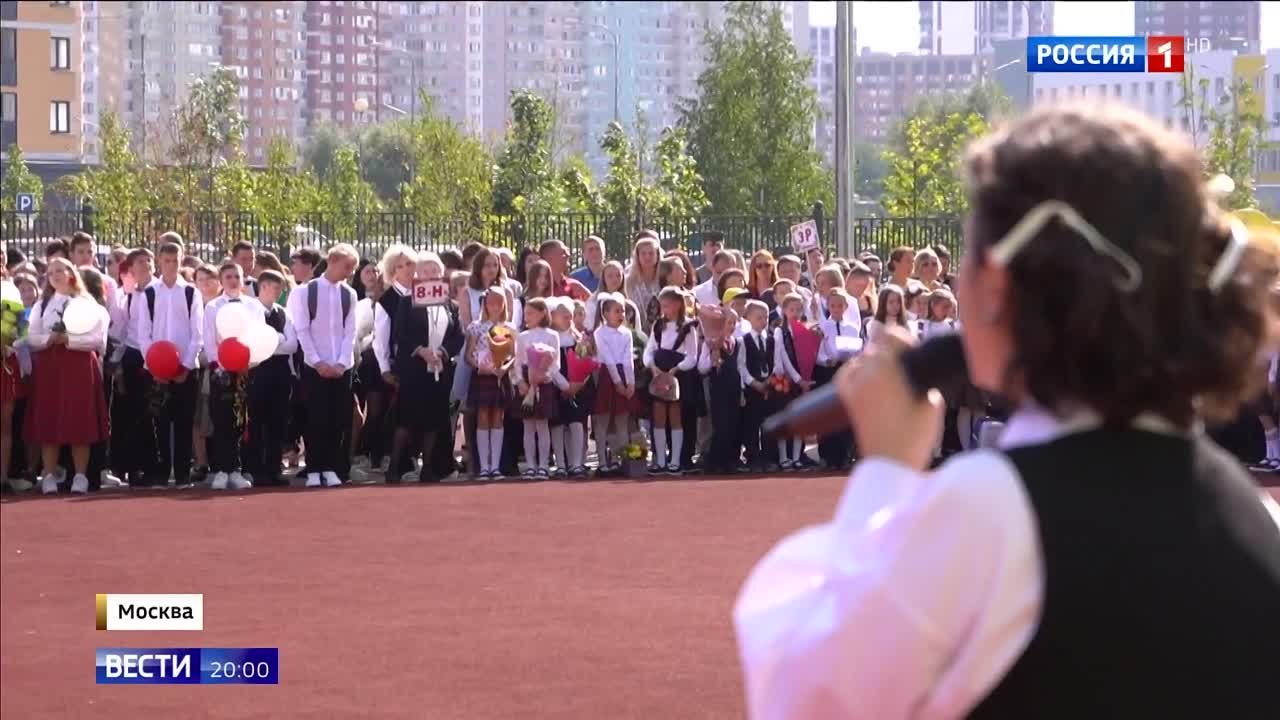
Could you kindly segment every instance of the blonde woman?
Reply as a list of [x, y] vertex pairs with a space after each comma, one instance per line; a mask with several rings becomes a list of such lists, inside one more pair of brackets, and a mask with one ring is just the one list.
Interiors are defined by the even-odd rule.
[[637, 239], [633, 247], [631, 265], [627, 271], [624, 283], [624, 294], [638, 310], [639, 329], [648, 335], [653, 318], [649, 318], [646, 313], [650, 300], [658, 294], [662, 288], [658, 278], [658, 266], [663, 257], [663, 251], [658, 240], [650, 235], [645, 235]]

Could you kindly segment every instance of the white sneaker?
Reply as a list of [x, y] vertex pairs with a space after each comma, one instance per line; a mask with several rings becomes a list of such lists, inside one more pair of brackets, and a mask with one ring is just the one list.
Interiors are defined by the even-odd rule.
[[229, 480], [231, 488], [238, 490], [248, 489], [253, 487], [252, 481], [240, 472], [234, 472], [229, 475]]
[[28, 491], [33, 487], [33, 483], [23, 478], [12, 478], [8, 480], [9, 487], [16, 493], [22, 493]]
[[362, 455], [355, 457], [350, 466], [354, 469], [366, 470], [372, 467], [370, 458], [366, 455]]
[[211, 489], [216, 490], [227, 490], [229, 478], [227, 473], [223, 472], [218, 472], [213, 477], [210, 484]]
[[319, 473], [309, 473], [306, 478], [305, 487], [311, 488], [322, 487], [322, 482], [321, 477]]
[[368, 475], [366, 471], [358, 468], [352, 468], [349, 473], [349, 479], [351, 483], [364, 482], [368, 482]]
[[120, 478], [105, 470], [100, 473], [100, 487], [104, 489], [117, 488], [122, 488], [128, 485]]
[[341, 479], [332, 471], [328, 471], [321, 474], [326, 487], [333, 487], [340, 486], [342, 483]]
[[46, 474], [41, 481], [41, 492], [44, 494], [57, 494], [59, 482], [56, 474]]
[[72, 482], [71, 492], [77, 494], [84, 494], [88, 492], [89, 486], [89, 482], [86, 476], [82, 474], [76, 474]]

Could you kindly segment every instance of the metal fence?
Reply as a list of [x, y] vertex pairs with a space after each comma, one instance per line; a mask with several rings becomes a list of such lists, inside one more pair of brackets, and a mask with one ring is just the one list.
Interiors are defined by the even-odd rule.
[[[251, 212], [231, 211], [186, 213], [140, 212], [117, 218], [86, 207], [80, 212], [4, 213], [0, 218], [0, 239], [30, 255], [41, 255], [45, 244], [83, 229], [94, 234], [100, 246], [153, 247], [161, 233], [174, 230], [184, 238], [189, 253], [212, 263], [221, 259], [231, 245], [242, 240], [285, 257], [296, 247], [321, 247], [340, 240], [353, 244], [363, 257], [378, 258], [390, 244], [403, 243], [418, 249], [444, 250], [477, 241], [490, 246], [514, 248], [533, 246], [552, 238], [563, 240], [577, 259], [583, 239], [592, 234], [605, 240], [608, 257], [620, 259], [628, 255], [634, 233], [642, 227], [656, 231], [667, 249], [682, 247], [697, 254], [704, 233], [714, 230], [723, 234], [726, 247], [752, 252], [759, 249], [790, 253], [790, 226], [812, 219], [817, 222], [824, 246], [834, 245], [833, 221], [817, 206], [812, 216], [734, 216], [648, 217], [642, 222], [625, 216], [583, 213], [503, 215], [425, 223], [409, 212], [386, 212], [338, 216], [311, 214], [296, 217], [291, 225], [265, 221]], [[852, 252], [873, 251], [882, 257], [895, 246], [943, 245], [958, 258], [962, 239], [959, 221], [949, 218], [862, 218], [855, 223]]]

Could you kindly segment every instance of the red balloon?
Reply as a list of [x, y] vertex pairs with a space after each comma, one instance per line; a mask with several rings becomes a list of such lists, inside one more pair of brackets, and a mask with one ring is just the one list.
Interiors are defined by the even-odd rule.
[[149, 347], [146, 357], [146, 365], [152, 375], [157, 379], [168, 380], [175, 378], [180, 374], [181, 370], [179, 351], [174, 343], [167, 341], [156, 341]]
[[218, 348], [218, 362], [221, 368], [232, 373], [242, 373], [248, 369], [250, 362], [250, 352], [248, 347], [235, 338], [229, 338], [222, 341]]

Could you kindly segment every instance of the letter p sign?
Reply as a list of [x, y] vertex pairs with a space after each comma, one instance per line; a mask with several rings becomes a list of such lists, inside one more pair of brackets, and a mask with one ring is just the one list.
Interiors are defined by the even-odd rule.
[[36, 210], [36, 199], [34, 194], [30, 193], [16, 193], [15, 208], [18, 213], [34, 213]]

